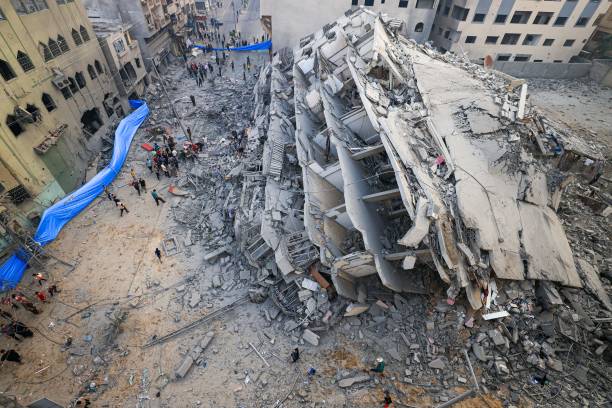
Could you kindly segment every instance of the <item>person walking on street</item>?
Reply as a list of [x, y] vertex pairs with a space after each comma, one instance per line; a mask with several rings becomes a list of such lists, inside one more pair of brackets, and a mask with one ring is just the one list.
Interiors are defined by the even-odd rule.
[[138, 180], [139, 179], [134, 179], [132, 183], [132, 185], [138, 193], [139, 197], [141, 194], [140, 188], [140, 184]]
[[155, 252], [155, 254], [158, 259], [160, 263], [163, 263], [161, 257], [161, 252], [158, 247], [157, 249], [156, 247]]
[[160, 181], [160, 169], [158, 164], [156, 162], [154, 165], [154, 171], [158, 181], [159, 179]]
[[158, 191], [157, 193], [156, 189], [153, 189], [151, 194], [155, 201], [157, 206], [159, 206], [159, 202], [166, 203], [166, 202], [163, 198], [159, 196]]
[[231, 66], [232, 72], [234, 72], [235, 64], [234, 66], [234, 61], [232, 60], [230, 64]]
[[132, 167], [130, 171], [130, 172], [132, 179], [134, 179], [135, 181], [136, 177], [136, 174], [134, 168]]
[[118, 206], [120, 210], [120, 215], [122, 218], [124, 211], [129, 214], [129, 210], [126, 207], [122, 202], [119, 202]]
[[146, 183], [144, 179], [140, 177], [138, 181], [140, 185], [140, 189], [144, 191], [144, 193], [147, 193]]
[[112, 200], [112, 194], [108, 188], [108, 186], [105, 186], [104, 191], [107, 196], [107, 197], [111, 202]]
[[15, 350], [11, 349], [7, 350], [3, 349], [1, 350], [0, 351], [0, 362], [8, 361], [10, 362], [14, 362], [20, 364], [22, 364], [22, 359], [20, 355]]
[[147, 157], [146, 164], [147, 168], [149, 168], [149, 169], [152, 174], [153, 170], [153, 163], [151, 157]]
[[38, 280], [39, 285], [42, 286], [42, 282], [45, 281], [46, 283], [47, 279], [40, 273], [34, 273], [36, 274], [32, 274], [32, 275], [37, 282]]

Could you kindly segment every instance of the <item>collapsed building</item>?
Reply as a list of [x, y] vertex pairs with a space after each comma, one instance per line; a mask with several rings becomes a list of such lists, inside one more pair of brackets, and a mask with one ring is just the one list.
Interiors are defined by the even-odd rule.
[[527, 101], [527, 86], [524, 82], [478, 66], [452, 54], [441, 54], [427, 45], [420, 45], [399, 35], [397, 21], [359, 7], [301, 41], [293, 53], [286, 49], [276, 54], [272, 64], [263, 68], [256, 89], [256, 109], [251, 139], [265, 139], [259, 162], [250, 165], [262, 171], [246, 174], [243, 192], [242, 242], [248, 258], [263, 272], [259, 282], [272, 288], [270, 292], [285, 312], [329, 318], [328, 296], [336, 293], [355, 302], [346, 313], [364, 311], [368, 288], [374, 278], [395, 292], [428, 293], [437, 275], [446, 285], [449, 304], [464, 292], [472, 309], [489, 308], [502, 281], [532, 281], [538, 290], [555, 297], [555, 283], [571, 287], [583, 286], [566, 235], [555, 210], [570, 179], [568, 169], [592, 179], [600, 171], [603, 157], [541, 116]]

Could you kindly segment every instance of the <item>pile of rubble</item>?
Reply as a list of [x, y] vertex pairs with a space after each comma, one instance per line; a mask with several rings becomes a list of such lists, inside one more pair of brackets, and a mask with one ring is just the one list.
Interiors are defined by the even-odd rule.
[[[250, 158], [243, 170], [244, 181], [236, 221], [242, 249], [252, 266], [258, 269], [256, 282], [290, 318], [283, 326], [288, 333], [299, 329], [303, 340], [316, 346], [320, 334], [344, 315], [349, 321], [344, 329], [363, 340], [362, 326], [375, 330], [374, 340], [400, 361], [396, 332], [409, 352], [405, 381], [442, 372], [443, 386], [466, 383], [470, 373], [453, 379], [453, 372], [464, 371], [470, 356], [479, 367], [480, 381], [485, 388], [511, 384], [512, 405], [518, 403], [523, 392], [538, 403], [561, 404], [586, 400], [602, 403], [610, 400], [609, 348], [611, 313], [607, 281], [602, 282], [595, 265], [609, 266], [609, 244], [605, 222], [611, 211], [608, 191], [586, 185], [602, 182], [604, 159], [595, 147], [543, 116], [526, 101], [528, 84], [398, 36], [396, 21], [361, 8], [351, 11], [303, 40], [293, 53], [283, 49], [261, 73], [255, 89], [255, 124], [250, 133]], [[591, 228], [577, 225], [576, 200], [600, 221], [587, 214]], [[439, 294], [444, 286], [445, 294], [431, 311], [420, 294]], [[421, 322], [426, 336], [423, 345], [417, 342]], [[412, 293], [410, 302], [392, 292]], [[601, 234], [592, 245], [594, 229], [597, 223]], [[472, 350], [464, 358], [460, 350]]]

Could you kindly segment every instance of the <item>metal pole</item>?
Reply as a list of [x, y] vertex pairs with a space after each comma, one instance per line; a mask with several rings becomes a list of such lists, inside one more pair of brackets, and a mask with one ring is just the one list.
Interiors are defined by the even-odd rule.
[[238, 19], [235, 7], [235, 0], [231, 0], [232, 2], [233, 13], [234, 27], [234, 31], [237, 32], [237, 21]]
[[172, 111], [174, 115], [177, 119], [181, 128], [184, 133], [188, 138], [191, 143], [193, 143], [191, 137], [184, 126], [182, 122], [180, 117], [176, 111], [173, 103], [168, 94], [162, 78], [158, 71], [156, 67], [155, 62], [153, 59], [151, 59], [154, 70], [160, 81], [161, 86], [164, 93], [167, 98], [170, 105]]

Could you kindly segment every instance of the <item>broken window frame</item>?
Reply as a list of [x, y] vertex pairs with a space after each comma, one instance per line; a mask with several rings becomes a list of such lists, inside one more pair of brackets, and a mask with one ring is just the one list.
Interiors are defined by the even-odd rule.
[[21, 51], [22, 50], [18, 50], [16, 58], [21, 67], [24, 72], [32, 71], [35, 67], [32, 62], [30, 58], [26, 53]]
[[48, 41], [48, 46], [54, 58], [55, 58], [61, 55], [62, 53], [58, 43], [54, 39], [50, 38]]
[[[17, 77], [16, 73], [8, 62], [2, 59], [0, 59], [0, 76], [7, 82]], [[18, 58], [18, 63], [20, 63], [19, 59]]]
[[93, 80], [97, 78], [97, 74], [94, 68], [91, 64], [88, 64], [87, 69], [88, 72], [91, 80]]
[[527, 24], [529, 21], [531, 17], [532, 13], [532, 11], [528, 11], [518, 10], [514, 12], [510, 21], [510, 24]]
[[76, 72], [75, 75], [75, 80], [80, 89], [81, 89], [85, 88], [87, 84], [84, 76], [82, 72]]
[[501, 40], [500, 45], [514, 45], [518, 44], [519, 41], [521, 36], [521, 33], [505, 33]]
[[83, 44], [83, 41], [79, 33], [76, 29], [73, 28], [71, 32], [71, 34], [76, 46], [79, 46]]
[[81, 25], [79, 30], [81, 38], [82, 38], [83, 42], [86, 42], [90, 41], [90, 36], [87, 30], [84, 26]]
[[50, 95], [46, 93], [42, 93], [41, 98], [41, 100], [47, 111], [47, 112], [51, 112], [57, 109], [57, 105], [55, 103], [53, 99]]
[[59, 35], [58, 34], [57, 42], [60, 48], [60, 51], [63, 53], [69, 52], [70, 50], [70, 49], [66, 40], [63, 36]]
[[25, 128], [20, 124], [16, 116], [12, 115], [13, 114], [8, 114], [6, 117], [5, 123], [6, 125], [14, 136], [17, 137], [20, 135], [25, 132]]

